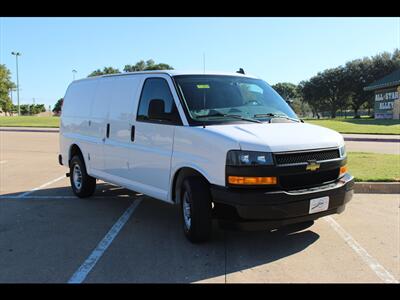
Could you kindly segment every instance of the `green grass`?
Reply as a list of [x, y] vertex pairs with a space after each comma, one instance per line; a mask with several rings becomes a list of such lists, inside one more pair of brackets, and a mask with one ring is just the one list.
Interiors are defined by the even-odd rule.
[[1, 116], [0, 119], [0, 127], [51, 127], [58, 128], [59, 126], [59, 117], [31, 116]]
[[305, 122], [326, 127], [337, 131], [341, 133], [349, 133], [372, 134], [400, 134], [400, 120], [382, 119], [350, 119], [339, 118], [335, 119], [306, 120]]
[[[400, 134], [400, 120], [390, 120], [360, 119], [350, 119], [338, 118], [336, 119], [304, 120], [308, 123], [323, 126], [337, 131], [343, 133], [352, 133], [375, 134]], [[59, 127], [59, 117], [53, 117], [23, 116], [19, 117], [15, 116], [11, 117], [7, 116], [8, 117], [0, 117], [0, 127], [52, 127], [56, 128]]]
[[364, 153], [366, 152], [348, 152], [348, 164], [349, 173], [354, 176], [356, 181], [361, 182], [387, 182], [400, 181], [400, 155], [392, 154]]

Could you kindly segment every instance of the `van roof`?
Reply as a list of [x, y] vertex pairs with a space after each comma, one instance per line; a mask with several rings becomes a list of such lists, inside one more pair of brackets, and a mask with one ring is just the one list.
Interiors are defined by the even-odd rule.
[[79, 79], [75, 81], [78, 81], [92, 79], [104, 77], [121, 76], [137, 75], [142, 74], [166, 74], [171, 76], [184, 75], [215, 75], [236, 76], [240, 77], [257, 78], [258, 80], [258, 77], [247, 74], [243, 74], [234, 72], [225, 72], [209, 71], [205, 72], [201, 71], [189, 71], [167, 70], [153, 70], [151, 71], [147, 71], [127, 72], [119, 73], [102, 75]]

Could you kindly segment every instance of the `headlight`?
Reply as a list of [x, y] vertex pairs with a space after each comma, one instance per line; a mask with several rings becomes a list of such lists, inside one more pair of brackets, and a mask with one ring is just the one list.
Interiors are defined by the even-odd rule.
[[346, 149], [344, 144], [343, 146], [339, 148], [340, 156], [341, 157], [345, 157], [346, 155]]
[[273, 161], [272, 154], [268, 152], [248, 151], [234, 150], [230, 150], [227, 154], [227, 158], [226, 163], [227, 165], [236, 166], [241, 166], [262, 165], [272, 165]]

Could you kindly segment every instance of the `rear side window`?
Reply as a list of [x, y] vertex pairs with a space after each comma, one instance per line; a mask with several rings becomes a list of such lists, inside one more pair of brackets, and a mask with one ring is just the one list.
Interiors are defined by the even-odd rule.
[[[142, 121], [161, 123], [168, 123], [181, 124], [180, 118], [171, 92], [168, 84], [166, 80], [162, 78], [148, 78], [144, 83], [139, 103], [138, 111], [137, 116], [137, 120]], [[162, 101], [164, 106], [163, 110], [164, 116], [159, 118], [152, 118], [149, 114], [149, 107], [152, 100]]]

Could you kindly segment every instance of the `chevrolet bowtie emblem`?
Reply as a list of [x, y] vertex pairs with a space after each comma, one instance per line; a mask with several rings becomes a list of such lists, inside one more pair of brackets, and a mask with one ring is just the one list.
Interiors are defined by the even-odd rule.
[[308, 161], [308, 163], [306, 169], [308, 171], [315, 171], [320, 168], [320, 164], [319, 164], [315, 161]]

